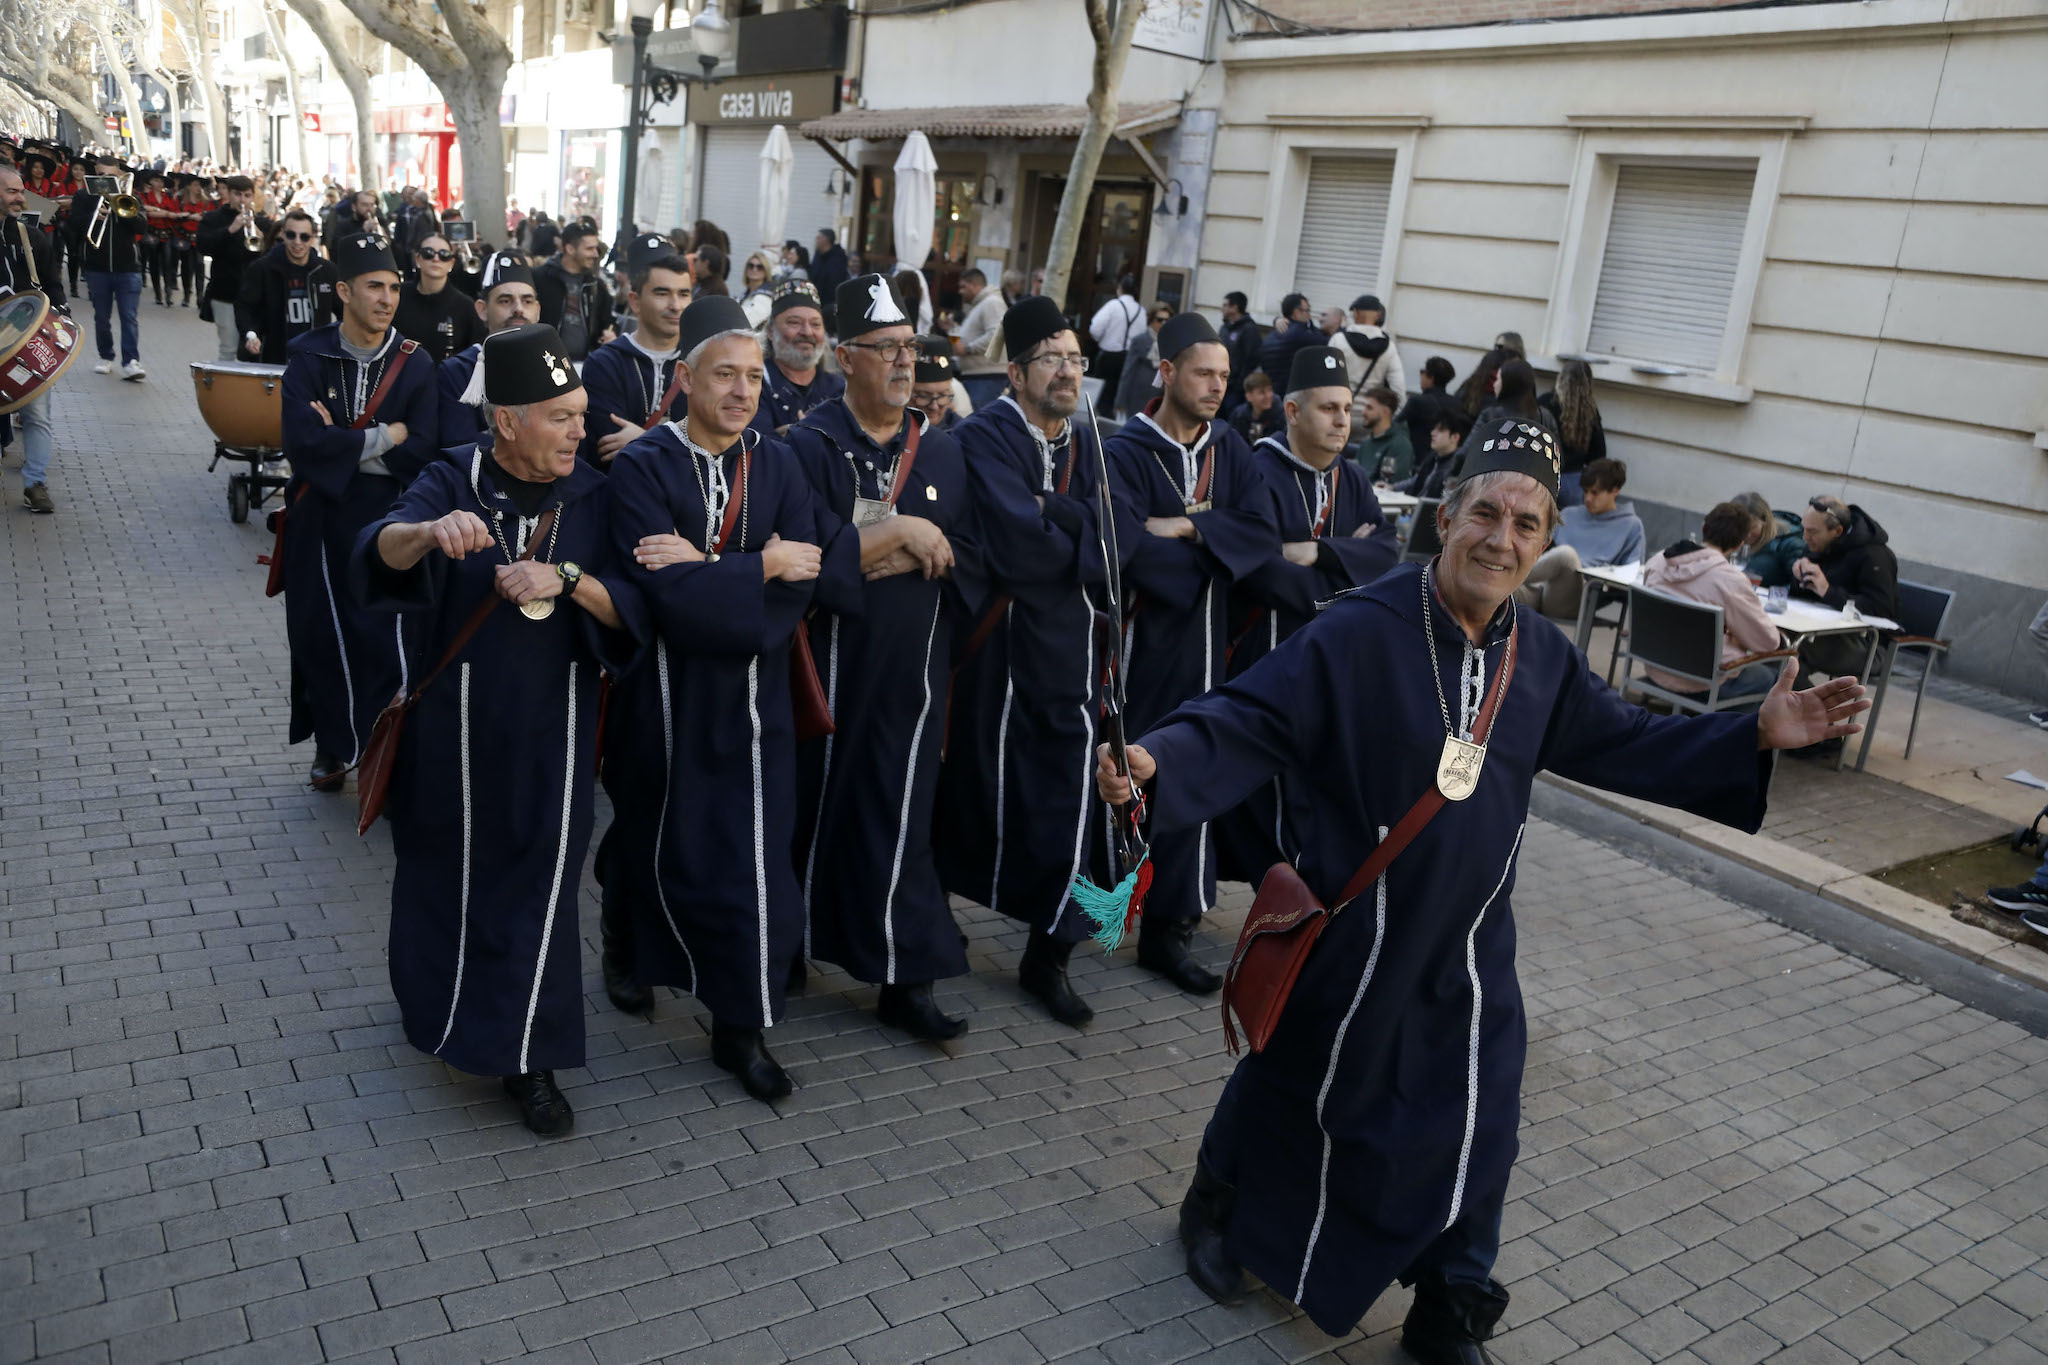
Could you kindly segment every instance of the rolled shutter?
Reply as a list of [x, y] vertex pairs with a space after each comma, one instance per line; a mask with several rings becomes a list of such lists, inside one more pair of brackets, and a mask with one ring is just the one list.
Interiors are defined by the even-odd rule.
[[[708, 218], [729, 235], [732, 250], [727, 280], [737, 295], [745, 258], [763, 245], [759, 223], [760, 153], [770, 131], [764, 125], [714, 129], [706, 133], [698, 216]], [[807, 139], [792, 137], [794, 153], [786, 235], [809, 247], [817, 230], [835, 224], [838, 203], [822, 193], [836, 168], [828, 153]]]
[[1358, 294], [1377, 291], [1393, 174], [1392, 156], [1317, 156], [1311, 157], [1295, 266], [1295, 289], [1307, 296], [1313, 308], [1346, 307]]
[[1718, 365], [1754, 187], [1755, 168], [1624, 165], [1619, 168], [1586, 348], [1589, 353], [1668, 363], [1711, 372]]

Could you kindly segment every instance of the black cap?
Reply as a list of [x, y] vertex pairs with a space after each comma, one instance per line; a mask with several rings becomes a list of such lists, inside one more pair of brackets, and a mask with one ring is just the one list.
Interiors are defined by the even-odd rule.
[[1190, 346], [1206, 342], [1221, 342], [1211, 322], [1200, 314], [1189, 312], [1175, 315], [1162, 325], [1158, 335], [1158, 358], [1162, 361], [1172, 361]]
[[884, 327], [912, 324], [889, 284], [880, 274], [865, 274], [838, 285], [835, 301], [836, 322], [835, 334], [841, 342]]
[[1335, 386], [1349, 387], [1349, 372], [1341, 352], [1329, 346], [1312, 346], [1301, 349], [1293, 358], [1284, 396], [1290, 397], [1301, 390]]
[[1480, 448], [1469, 458], [1459, 477], [1469, 478], [1485, 473], [1505, 471], [1525, 474], [1546, 488], [1555, 500], [1559, 494], [1561, 462], [1556, 438], [1547, 429], [1535, 423], [1506, 420], [1474, 429], [1473, 435], [1480, 438]]
[[500, 252], [492, 255], [485, 263], [479, 287], [480, 296], [486, 299], [495, 288], [505, 284], [522, 283], [532, 287], [536, 283], [534, 273], [520, 255]]
[[821, 298], [815, 286], [807, 280], [789, 280], [781, 283], [772, 291], [771, 319], [795, 308], [806, 307], [819, 311], [822, 320], [824, 310]]
[[546, 401], [583, 387], [567, 348], [553, 327], [537, 323], [520, 325], [486, 337], [477, 369], [484, 374], [483, 398], [493, 406], [507, 406]]
[[914, 369], [914, 382], [920, 384], [932, 384], [948, 382], [957, 374], [957, 366], [950, 343], [943, 337], [924, 336], [917, 339], [919, 352]]
[[675, 245], [667, 238], [657, 234], [638, 234], [628, 243], [625, 253], [626, 268], [629, 275], [636, 275], [649, 268], [657, 261], [665, 257], [677, 255]]
[[1022, 300], [1007, 310], [1003, 317], [1002, 328], [1007, 357], [1012, 363], [1020, 360], [1043, 341], [1063, 331], [1071, 330], [1071, 325], [1052, 298], [1042, 295], [1035, 295]]
[[732, 332], [753, 332], [753, 327], [740, 303], [728, 296], [707, 296], [692, 301], [685, 309], [680, 322], [678, 350], [687, 363], [702, 345], [720, 335]]
[[1354, 299], [1350, 306], [1351, 311], [1372, 310], [1384, 313], [1384, 306], [1379, 298], [1375, 295], [1369, 293], [1361, 295]]
[[331, 252], [331, 260], [337, 280], [352, 280], [362, 275], [382, 270], [398, 274], [398, 268], [385, 239], [379, 236], [357, 233], [337, 240]]

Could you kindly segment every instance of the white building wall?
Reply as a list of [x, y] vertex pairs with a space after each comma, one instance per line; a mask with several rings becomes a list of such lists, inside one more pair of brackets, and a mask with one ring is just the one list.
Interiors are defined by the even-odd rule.
[[[876, 15], [869, 18], [861, 101], [869, 108], [893, 108], [1084, 103], [1090, 91], [1093, 47], [1082, 6], [1072, 0], [991, 0], [954, 10], [912, 15]], [[1198, 63], [1162, 53], [1133, 49], [1118, 97], [1127, 103], [1179, 99], [1200, 74]]]

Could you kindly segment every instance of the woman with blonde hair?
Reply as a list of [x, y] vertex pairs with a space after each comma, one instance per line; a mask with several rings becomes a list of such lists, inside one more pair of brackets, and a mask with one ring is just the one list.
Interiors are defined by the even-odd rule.
[[1560, 507], [1573, 506], [1582, 503], [1581, 471], [1593, 461], [1607, 458], [1603, 425], [1593, 392], [1592, 371], [1587, 361], [1573, 359], [1562, 362], [1553, 391], [1542, 396], [1540, 405], [1556, 419], [1560, 443], [1561, 472], [1560, 485]]
[[741, 305], [752, 325], [758, 328], [767, 321], [772, 303], [771, 290], [773, 263], [765, 250], [756, 250], [747, 257], [743, 265]]

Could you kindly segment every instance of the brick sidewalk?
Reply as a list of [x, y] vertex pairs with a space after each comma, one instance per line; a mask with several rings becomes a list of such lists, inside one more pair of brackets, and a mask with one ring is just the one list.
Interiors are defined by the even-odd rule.
[[[1404, 1295], [1388, 1295], [1355, 1340], [1332, 1344], [1272, 1298], [1215, 1308], [1179, 1274], [1172, 1213], [1227, 1063], [1214, 1011], [1089, 952], [1077, 975], [1101, 1014], [1085, 1035], [1044, 1022], [1010, 984], [1022, 934], [977, 910], [962, 912], [976, 975], [940, 992], [973, 1012], [974, 1032], [947, 1052], [895, 1038], [872, 1024], [870, 992], [827, 973], [776, 1037], [802, 1088], [778, 1118], [710, 1065], [700, 1012], [666, 997], [650, 1023], [619, 1017], [589, 975], [591, 1066], [562, 1078], [579, 1115], [573, 1138], [544, 1144], [514, 1124], [493, 1083], [453, 1075], [403, 1044], [382, 963], [389, 840], [355, 840], [344, 803], [303, 791], [304, 753], [283, 750], [281, 612], [260, 597], [258, 526], [231, 527], [175, 348], [211, 355], [211, 330], [145, 304], [147, 386], [73, 374], [58, 401], [57, 517], [21, 513], [12, 457], [0, 519], [0, 1263], [0, 1361], [468, 1360], [904, 1362], [1392, 1360]], [[1532, 1038], [1522, 1143], [1499, 1271], [1515, 1292], [1503, 1362], [2048, 1361], [2046, 1043], [1553, 825], [1536, 824], [1525, 847], [1519, 893]], [[1220, 958], [1242, 900], [1203, 936]], [[595, 903], [585, 885], [585, 961], [592, 969]]]

